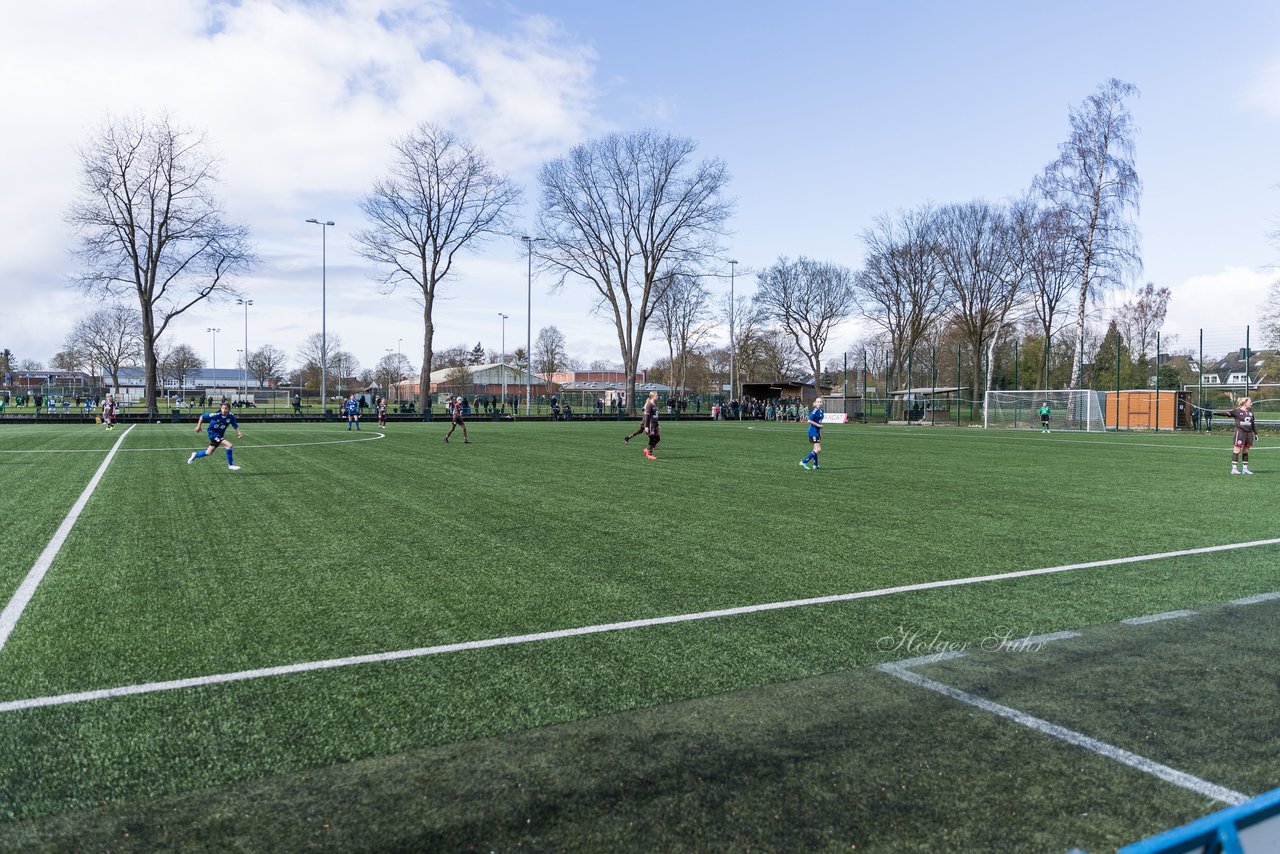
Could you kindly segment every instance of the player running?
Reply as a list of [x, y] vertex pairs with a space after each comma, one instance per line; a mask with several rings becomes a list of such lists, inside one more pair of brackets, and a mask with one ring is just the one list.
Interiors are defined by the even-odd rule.
[[1044, 401], [1038, 411], [1041, 423], [1041, 433], [1050, 433], [1050, 419], [1051, 411], [1049, 401]]
[[[1214, 412], [1232, 417], [1235, 423], [1231, 475], [1254, 475], [1248, 466], [1248, 453], [1250, 448], [1256, 441], [1258, 432], [1252, 409], [1252, 400], [1248, 396], [1234, 399], [1237, 406], [1229, 410]], [[1237, 461], [1243, 463], [1242, 468], [1237, 468]]]
[[818, 456], [821, 450], [821, 435], [822, 423], [825, 416], [822, 397], [817, 397], [814, 402], [814, 406], [810, 413], [808, 421], [808, 438], [811, 444], [811, 451], [800, 463], [800, 467], [810, 470], [809, 460], [812, 460], [812, 471], [820, 468], [818, 460]]
[[385, 398], [379, 398], [375, 406], [379, 427], [385, 429], [386, 425], [387, 403]]
[[218, 412], [210, 415], [201, 414], [194, 431], [200, 433], [201, 425], [208, 419], [207, 433], [209, 442], [207, 449], [192, 453], [186, 462], [190, 464], [199, 458], [209, 456], [220, 446], [225, 447], [228, 467], [229, 471], [238, 471], [241, 467], [233, 463], [233, 445], [223, 437], [228, 427], [234, 428], [238, 439], [243, 438], [236, 416], [230, 412], [230, 403], [223, 401]]
[[342, 412], [346, 415], [349, 432], [353, 426], [357, 432], [360, 428], [359, 423], [359, 404], [356, 400], [354, 394], [350, 394], [348, 398], [342, 405]]
[[116, 422], [116, 418], [117, 404], [114, 398], [113, 394], [108, 394], [102, 403], [102, 418], [106, 430], [111, 430]]
[[449, 431], [444, 438], [445, 443], [449, 443], [449, 436], [453, 435], [454, 430], [460, 426], [462, 430], [464, 438], [464, 443], [469, 443], [469, 439], [466, 425], [463, 419], [463, 398], [459, 396], [451, 399], [450, 404], [450, 408], [452, 423]]

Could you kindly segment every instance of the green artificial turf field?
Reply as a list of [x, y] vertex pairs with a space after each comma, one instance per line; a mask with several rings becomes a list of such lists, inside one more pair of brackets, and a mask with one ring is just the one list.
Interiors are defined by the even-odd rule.
[[[1276, 786], [1280, 767], [1256, 760], [1275, 731], [1254, 719], [1222, 749], [1223, 722], [1172, 723], [1204, 686], [1200, 673], [1251, 681], [1274, 655], [1274, 606], [1223, 603], [1280, 590], [1280, 548], [1268, 502], [1278, 475], [1268, 446], [1254, 450], [1255, 478], [1228, 476], [1230, 445], [1222, 435], [1076, 434], [848, 425], [826, 428], [821, 471], [798, 467], [808, 447], [802, 425], [668, 421], [656, 462], [621, 440], [631, 423], [470, 423], [470, 445], [442, 424], [394, 423], [388, 428], [246, 423], [231, 473], [222, 454], [185, 464], [202, 440], [187, 425], [144, 425], [110, 432], [90, 426], [0, 425], [0, 598], [13, 625], [0, 650], [0, 847], [55, 847], [438, 848], [454, 850], [782, 847], [979, 850], [1015, 839], [1035, 850], [1113, 847], [1221, 807], [1221, 803], [871, 669], [928, 652], [1077, 629], [1083, 636], [1019, 656], [971, 656], [933, 666], [966, 691], [1078, 729], [1248, 796]], [[1118, 624], [1142, 639], [1192, 623], [1199, 628], [1180, 659], [1162, 646], [1111, 638]], [[33, 588], [33, 569], [98, 471], [102, 476]], [[1215, 642], [1210, 615], [1245, 613], [1230, 645]], [[1179, 609], [1203, 613], [1138, 629], [1116, 621]], [[1151, 743], [1124, 713], [1138, 704], [1167, 737]]]

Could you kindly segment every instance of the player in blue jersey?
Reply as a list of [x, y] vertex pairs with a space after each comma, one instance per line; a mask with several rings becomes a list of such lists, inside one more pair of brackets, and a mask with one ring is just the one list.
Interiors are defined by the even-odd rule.
[[347, 418], [349, 432], [353, 425], [357, 432], [360, 428], [359, 423], [359, 404], [356, 400], [354, 394], [350, 394], [348, 398], [342, 405], [342, 411]]
[[207, 449], [192, 453], [188, 460], [188, 465], [199, 458], [209, 456], [220, 446], [224, 446], [229, 470], [238, 471], [241, 467], [233, 463], [233, 445], [223, 437], [228, 427], [235, 430], [238, 439], [243, 438], [236, 416], [230, 412], [230, 404], [224, 400], [217, 413], [200, 415], [194, 432], [200, 432], [202, 424], [208, 419], [207, 433], [209, 442]]
[[812, 446], [809, 454], [800, 463], [800, 467], [810, 470], [809, 463], [812, 459], [812, 470], [819, 469], [818, 456], [821, 450], [821, 434], [822, 424], [825, 414], [823, 408], [823, 399], [819, 397], [814, 400], [814, 406], [809, 416], [808, 423], [808, 438]]

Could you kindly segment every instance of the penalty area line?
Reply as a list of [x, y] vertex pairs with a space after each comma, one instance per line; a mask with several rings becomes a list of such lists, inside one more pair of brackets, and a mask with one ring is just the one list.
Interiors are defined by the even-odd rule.
[[1014, 709], [982, 698], [913, 672], [895, 664], [880, 664], [875, 669], [907, 682], [1007, 719], [1041, 733], [1082, 748], [1198, 794], [1229, 805], [1236, 805], [1249, 800], [1248, 796], [1170, 767], [1083, 734]]
[[475, 650], [521, 645], [529, 643], [699, 621], [779, 610], [881, 597], [902, 593], [929, 590], [1087, 569], [1280, 544], [1280, 538], [1221, 545], [974, 577], [927, 582], [888, 588], [650, 618], [454, 643], [435, 646], [366, 654], [179, 679], [0, 702], [0, 713], [214, 685], [360, 665], [374, 664]]
[[132, 425], [123, 432], [115, 443], [34, 564], [9, 602], [0, 614], [0, 651], [2, 651], [8, 639], [29, 602], [66, 540], [121, 445], [136, 425]]

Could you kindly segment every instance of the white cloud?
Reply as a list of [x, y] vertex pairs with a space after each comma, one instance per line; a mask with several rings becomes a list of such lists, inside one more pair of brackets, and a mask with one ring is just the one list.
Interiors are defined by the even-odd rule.
[[[6, 108], [6, 156], [0, 166], [6, 192], [0, 198], [0, 287], [5, 345], [27, 357], [49, 360], [80, 312], [75, 295], [64, 283], [76, 268], [68, 253], [73, 238], [62, 219], [78, 188], [79, 160], [76, 151], [108, 114], [168, 112], [180, 125], [202, 130], [221, 161], [222, 197], [231, 219], [248, 225], [264, 263], [243, 285], [255, 299], [250, 328], [282, 336], [276, 343], [290, 352], [320, 326], [318, 234], [302, 220], [319, 216], [340, 222], [327, 233], [331, 295], [329, 322], [347, 326], [346, 345], [369, 365], [382, 355], [385, 341], [378, 329], [416, 323], [415, 340], [420, 339], [421, 318], [406, 297], [382, 298], [351, 251], [349, 234], [360, 225], [355, 202], [384, 170], [392, 141], [425, 120], [447, 124], [475, 142], [501, 170], [527, 182], [539, 161], [560, 153], [592, 131], [594, 56], [544, 17], [513, 19], [506, 34], [471, 27], [447, 0], [349, 0], [335, 4], [284, 0], [121, 2], [62, 0], [8, 8], [0, 40], [0, 87]], [[202, 305], [174, 325], [173, 340], [198, 346], [207, 325], [227, 325], [225, 305]], [[524, 281], [520, 254], [513, 249], [506, 274]], [[343, 316], [344, 295], [360, 292], [352, 307], [373, 315]]]
[[1260, 309], [1270, 286], [1278, 278], [1275, 271], [1262, 271], [1241, 267], [1227, 267], [1219, 272], [1193, 276], [1170, 288], [1172, 292], [1165, 328], [1169, 336], [1176, 336], [1176, 349], [1198, 348], [1200, 331], [1204, 330], [1206, 353], [1244, 345], [1246, 326], [1251, 326], [1255, 337], [1259, 327]]

